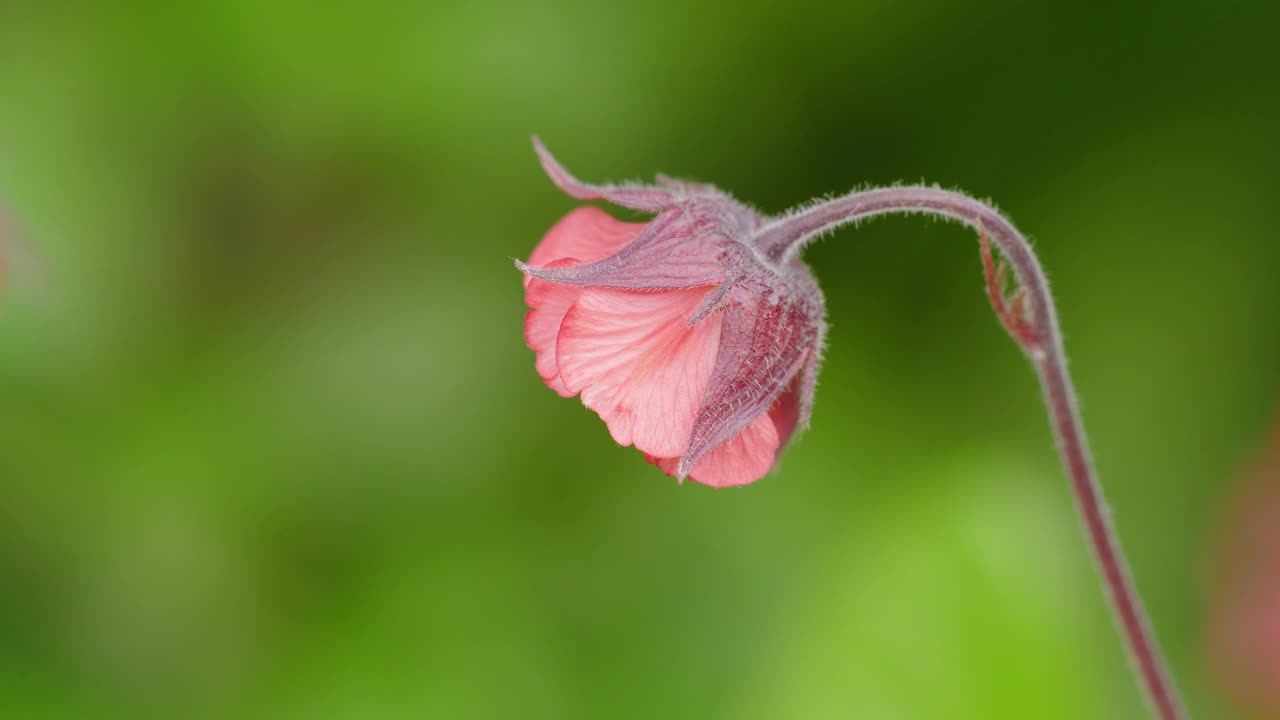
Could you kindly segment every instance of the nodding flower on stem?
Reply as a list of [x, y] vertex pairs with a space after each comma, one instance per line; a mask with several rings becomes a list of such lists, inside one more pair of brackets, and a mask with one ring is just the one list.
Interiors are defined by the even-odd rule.
[[536, 149], [549, 176], [566, 193], [579, 200], [600, 200], [655, 215], [648, 223], [625, 223], [594, 207], [577, 208], [555, 225], [519, 267], [526, 275], [526, 340], [536, 354], [536, 368], [548, 386], [567, 398], [578, 394], [585, 405], [600, 414], [617, 443], [634, 446], [666, 473], [716, 487], [748, 484], [766, 475], [797, 430], [808, 425], [826, 329], [824, 299], [809, 269], [797, 258], [774, 258], [757, 242], [768, 219], [713, 187], [660, 177], [657, 185], [592, 186], [574, 179], [535, 138]]
[[[559, 188], [579, 200], [601, 200], [656, 216], [647, 223], [623, 223], [593, 207], [574, 210], [551, 230], [523, 264], [528, 313], [524, 332], [544, 381], [563, 396], [577, 395], [601, 416], [619, 444], [635, 446], [667, 473], [714, 486], [750, 484], [767, 473], [798, 427], [807, 426], [826, 329], [822, 293], [798, 254], [810, 240], [832, 229], [890, 213], [921, 213], [962, 223], [977, 231], [989, 299], [999, 320], [1030, 361], [1038, 375], [1054, 438], [1114, 613], [1153, 714], [1162, 720], [1182, 720], [1186, 715], [1128, 569], [1092, 461], [1066, 361], [1056, 309], [1044, 273], [1026, 237], [993, 206], [960, 192], [922, 185], [869, 188], [806, 205], [777, 217], [765, 217], [711, 186], [659, 177], [657, 184], [587, 185], [575, 179], [534, 139], [544, 168]], [[1012, 268], [1014, 293], [1006, 297], [1006, 269]], [[994, 263], [993, 245], [1003, 259]]]

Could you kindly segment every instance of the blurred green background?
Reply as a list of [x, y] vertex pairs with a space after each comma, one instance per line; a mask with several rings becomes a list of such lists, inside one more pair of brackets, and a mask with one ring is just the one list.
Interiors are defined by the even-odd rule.
[[920, 218], [883, 220], [839, 233], [807, 253], [826, 289], [833, 328], [812, 430], [788, 453], [781, 471], [744, 490], [680, 486], [613, 442], [595, 415], [543, 387], [522, 340], [522, 286], [513, 266], [573, 204], [541, 175], [528, 141], [534, 131], [585, 180], [648, 178], [658, 171], [712, 181], [768, 212], [863, 183], [928, 180], [993, 198], [1034, 238], [1054, 284], [1097, 461], [1141, 587], [1190, 705], [1202, 719], [1237, 717], [1217, 685], [1204, 634], [1221, 509], [1280, 396], [1280, 169], [1275, 17], [1269, 5], [870, 1], [832, 4], [366, 3], [5, 3], [0, 11], [0, 195], [32, 251], [18, 260], [0, 322], [0, 716], [17, 718], [1137, 718], [1143, 709], [1090, 565], [1029, 368], [990, 315], [972, 234]]

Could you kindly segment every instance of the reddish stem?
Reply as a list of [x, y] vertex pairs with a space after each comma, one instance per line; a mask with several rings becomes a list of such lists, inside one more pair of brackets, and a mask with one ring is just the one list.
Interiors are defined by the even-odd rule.
[[[1093, 467], [1066, 362], [1055, 306], [1040, 265], [1024, 236], [994, 208], [962, 193], [918, 186], [874, 189], [846, 195], [786, 216], [760, 230], [756, 244], [769, 260], [781, 263], [798, 253], [807, 241], [828, 230], [879, 215], [898, 212], [930, 214], [962, 222], [978, 230], [989, 297], [1001, 321], [1035, 366], [1062, 462], [1117, 623], [1154, 716], [1160, 720], [1183, 720], [1187, 718], [1126, 564], [1117, 533], [1110, 522], [1099, 481]], [[987, 231], [1013, 268], [1020, 288], [1012, 303], [1006, 303], [1003, 291], [1003, 272], [994, 270], [987, 238]]]

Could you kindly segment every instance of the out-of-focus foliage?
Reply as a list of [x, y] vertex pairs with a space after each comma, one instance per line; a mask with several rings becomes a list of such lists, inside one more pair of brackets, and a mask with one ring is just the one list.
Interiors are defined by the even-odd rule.
[[1231, 716], [1210, 671], [1204, 631], [1216, 519], [1243, 456], [1261, 437], [1280, 379], [1279, 110], [1273, 13], [1269, 5], [1174, 3], [1143, 9], [1107, 3], [645, 3], [551, 3], [6, 3], [0, 11], [0, 194], [39, 260], [40, 280], [6, 294], [0, 326], [0, 716], [20, 718], [655, 718], [1137, 718], [1143, 711], [1081, 540], [1028, 368], [985, 306], [974, 238], [956, 226], [896, 218], [841, 232], [807, 254], [828, 292], [833, 329], [813, 426], [771, 478], [736, 492], [678, 485], [611, 440], [593, 414], [543, 388], [522, 340], [521, 282], [512, 265], [572, 203], [541, 176], [527, 138], [536, 131], [570, 167], [590, 181], [669, 173], [712, 181], [770, 212], [861, 183], [927, 179], [996, 199], [1036, 241], [1056, 291], [1100, 470], [1156, 625], [1198, 718]]

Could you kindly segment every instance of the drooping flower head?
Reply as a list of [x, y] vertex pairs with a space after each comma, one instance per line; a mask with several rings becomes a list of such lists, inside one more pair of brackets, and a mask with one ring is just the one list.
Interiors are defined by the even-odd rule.
[[[711, 187], [659, 178], [657, 185], [592, 186], [577, 181], [534, 140], [545, 169], [557, 185], [577, 199], [602, 200], [656, 215], [649, 223], [627, 224], [591, 207], [573, 212], [552, 229], [521, 268], [526, 274], [527, 340], [537, 354], [537, 367], [547, 384], [564, 396], [578, 395], [603, 418], [619, 443], [635, 445], [666, 472], [716, 486], [751, 483], [768, 471], [797, 428], [808, 422], [817, 367], [825, 336], [823, 297], [810, 273], [797, 257], [806, 244], [826, 231], [888, 213], [922, 213], [963, 223], [977, 231], [988, 295], [996, 315], [1037, 371], [1059, 452], [1136, 674], [1154, 715], [1164, 720], [1184, 720], [1186, 715], [1129, 575], [1090, 456], [1064, 352], [1058, 316], [1042, 267], [1025, 236], [992, 205], [958, 191], [923, 185], [866, 188], [810, 204], [777, 217], [765, 218]], [[1013, 269], [1014, 294], [1006, 296], [1006, 268]], [[1263, 664], [1275, 669], [1274, 653]]]
[[658, 185], [587, 185], [571, 176], [535, 138], [535, 147], [552, 182], [578, 200], [602, 200], [655, 216], [648, 223], [621, 222], [596, 207], [578, 207], [553, 227], [519, 268], [526, 274], [526, 340], [536, 354], [536, 368], [548, 386], [566, 398], [576, 395], [603, 419], [617, 443], [634, 446], [667, 474], [718, 487], [751, 483], [768, 473], [798, 428], [807, 427], [825, 334], [824, 299], [811, 273], [798, 257], [781, 257], [759, 241], [770, 220], [711, 186], [658, 177]]

